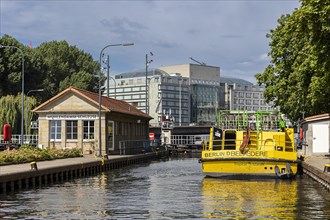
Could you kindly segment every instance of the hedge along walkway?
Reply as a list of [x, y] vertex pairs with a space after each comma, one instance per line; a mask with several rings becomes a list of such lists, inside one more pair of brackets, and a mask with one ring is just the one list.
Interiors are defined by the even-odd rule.
[[22, 146], [19, 150], [14, 149], [9, 151], [8, 150], [0, 151], [0, 166], [3, 165], [26, 163], [34, 161], [41, 161], [59, 159], [78, 157], [82, 156], [81, 150], [77, 149], [67, 149], [63, 150], [53, 149], [44, 149], [42, 150], [34, 147], [26, 146]]

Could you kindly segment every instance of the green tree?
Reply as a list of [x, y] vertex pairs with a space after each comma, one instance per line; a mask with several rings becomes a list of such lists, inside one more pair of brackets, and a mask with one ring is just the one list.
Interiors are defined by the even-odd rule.
[[[45, 101], [70, 86], [74, 86], [91, 91], [98, 92], [98, 78], [92, 76], [98, 73], [100, 67], [98, 62], [93, 60], [92, 56], [79, 49], [75, 46], [71, 46], [65, 41], [56, 42], [58, 41], [46, 42], [35, 48], [29, 48], [8, 35], [3, 35], [0, 39], [0, 45], [11, 46], [15, 46], [22, 50], [24, 57], [24, 63], [25, 89], [24, 93], [27, 94], [30, 90], [43, 89], [45, 91], [32, 93], [29, 97], [25, 97], [25, 105], [24, 116], [25, 126], [24, 131], [29, 130], [30, 122], [33, 118], [31, 111], [35, 106]], [[0, 48], [0, 126], [2, 131], [3, 124], [8, 123], [12, 125], [13, 133], [20, 133], [21, 108], [22, 62], [21, 52], [14, 48]], [[105, 79], [102, 76], [101, 80], [103, 85]]]
[[[40, 72], [43, 72], [42, 77], [43, 80], [41, 84], [45, 90], [44, 94], [47, 99], [55, 95], [62, 90], [65, 89], [64, 85], [74, 85], [86, 90], [97, 91], [98, 82], [98, 78], [93, 77], [94, 74], [96, 74], [99, 68], [99, 63], [93, 60], [91, 55], [85, 53], [74, 46], [70, 46], [66, 41], [53, 41], [44, 43], [37, 47], [34, 59], [37, 60], [42, 60], [39, 67], [38, 66]], [[72, 80], [76, 78], [76, 75], [87, 78], [79, 79], [79, 83], [72, 84]], [[65, 81], [62, 83], [60, 82]]]
[[306, 116], [329, 112], [330, 106], [330, 58], [330, 0], [301, 0], [301, 7], [293, 11], [292, 15], [283, 15], [278, 21], [279, 25], [266, 36], [271, 39], [270, 45], [271, 49], [269, 53], [271, 60], [264, 72], [256, 75], [259, 84], [264, 84], [266, 87], [264, 94], [267, 101], [274, 101], [276, 106], [280, 106], [282, 112], [286, 114], [293, 120], [298, 120], [304, 112]]
[[18, 134], [19, 132], [19, 128], [20, 128], [19, 124], [21, 117], [20, 112], [21, 114], [20, 108], [20, 104], [19, 106], [21, 96], [19, 95], [16, 96], [10, 95], [6, 96], [2, 96], [0, 99], [0, 122], [1, 128], [0, 126], [1, 135], [3, 132], [3, 125], [6, 124], [10, 124], [12, 128], [13, 134]]
[[[22, 54], [18, 49], [14, 48], [0, 48], [0, 96], [7, 95], [15, 95], [21, 91], [22, 79]], [[23, 45], [16, 40], [5, 34], [0, 40], [0, 45], [18, 47], [23, 53], [24, 61], [24, 72], [25, 78], [29, 78], [28, 71], [25, 70], [30, 67], [30, 62], [28, 52], [28, 48]]]
[[[2, 135], [3, 129], [3, 125], [6, 124], [10, 124], [12, 128], [13, 134], [20, 134], [22, 106], [21, 105], [21, 94], [19, 94], [15, 96], [11, 95], [3, 96], [0, 99], [0, 132]], [[30, 132], [30, 122], [34, 119], [35, 115], [33, 115], [32, 109], [36, 107], [38, 103], [36, 99], [33, 97], [25, 97], [24, 114], [24, 121], [25, 125], [24, 130], [25, 130], [25, 134], [29, 134]]]
[[63, 80], [60, 83], [60, 90], [63, 90], [71, 86], [72, 86], [85, 89], [88, 90], [93, 91], [95, 86], [94, 81], [95, 83], [95, 78], [90, 74], [84, 71], [80, 71], [74, 73], [69, 76], [68, 76]]

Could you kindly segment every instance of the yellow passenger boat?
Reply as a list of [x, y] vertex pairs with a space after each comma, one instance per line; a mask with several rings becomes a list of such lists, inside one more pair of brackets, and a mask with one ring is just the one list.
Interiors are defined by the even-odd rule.
[[210, 140], [203, 143], [202, 156], [200, 160], [202, 164], [202, 170], [205, 175], [213, 177], [249, 177], [294, 178], [297, 173], [299, 160], [297, 154], [294, 143], [294, 132], [293, 128], [287, 128], [285, 122], [278, 111], [274, 112], [260, 111], [254, 113], [246, 112], [238, 112], [220, 111], [218, 119], [218, 128], [212, 127], [210, 130]]

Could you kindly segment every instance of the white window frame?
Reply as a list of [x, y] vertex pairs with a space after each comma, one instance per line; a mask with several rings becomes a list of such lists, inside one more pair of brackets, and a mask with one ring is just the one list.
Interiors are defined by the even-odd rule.
[[[61, 141], [61, 136], [62, 124], [61, 120], [50, 120], [50, 134], [49, 132], [50, 137], [50, 141]], [[54, 128], [54, 133], [52, 130], [53, 126]], [[54, 138], [51, 137], [54, 135]]]
[[[95, 140], [95, 122], [94, 120], [83, 120], [83, 141], [88, 141]], [[85, 132], [85, 128], [87, 128], [87, 132]], [[91, 132], [91, 128], [93, 128], [93, 132]], [[87, 134], [87, 138], [85, 138], [85, 134]], [[86, 125], [85, 126], [85, 121], [88, 124]], [[92, 126], [91, 123], [92, 122], [94, 123]], [[93, 138], [91, 138], [91, 135], [93, 135]]]

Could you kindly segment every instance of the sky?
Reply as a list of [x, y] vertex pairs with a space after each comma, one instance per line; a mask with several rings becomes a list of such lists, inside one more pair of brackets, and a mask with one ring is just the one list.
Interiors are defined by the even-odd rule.
[[[197, 64], [193, 59], [211, 66], [220, 67], [220, 75], [244, 79], [254, 83], [256, 82], [254, 75], [263, 72], [271, 59], [266, 55], [270, 52], [269, 40], [265, 35], [278, 26], [277, 19], [284, 14], [291, 14], [295, 8], [299, 8], [301, 3], [297, 0], [152, 0], [146, 1], [132, 0], [10, 0], [0, 0], [0, 38], [6, 33], [27, 46], [31, 43], [34, 48], [44, 42], [64, 40], [87, 53], [91, 54], [95, 60], [99, 62], [100, 52], [105, 46], [114, 44], [135, 43], [132, 47], [112, 46], [105, 49], [103, 54], [110, 57], [110, 74], [115, 75], [120, 73], [145, 69], [147, 53], [149, 59], [153, 59], [148, 68], [191, 63]], [[154, 53], [151, 57], [149, 52]]]

